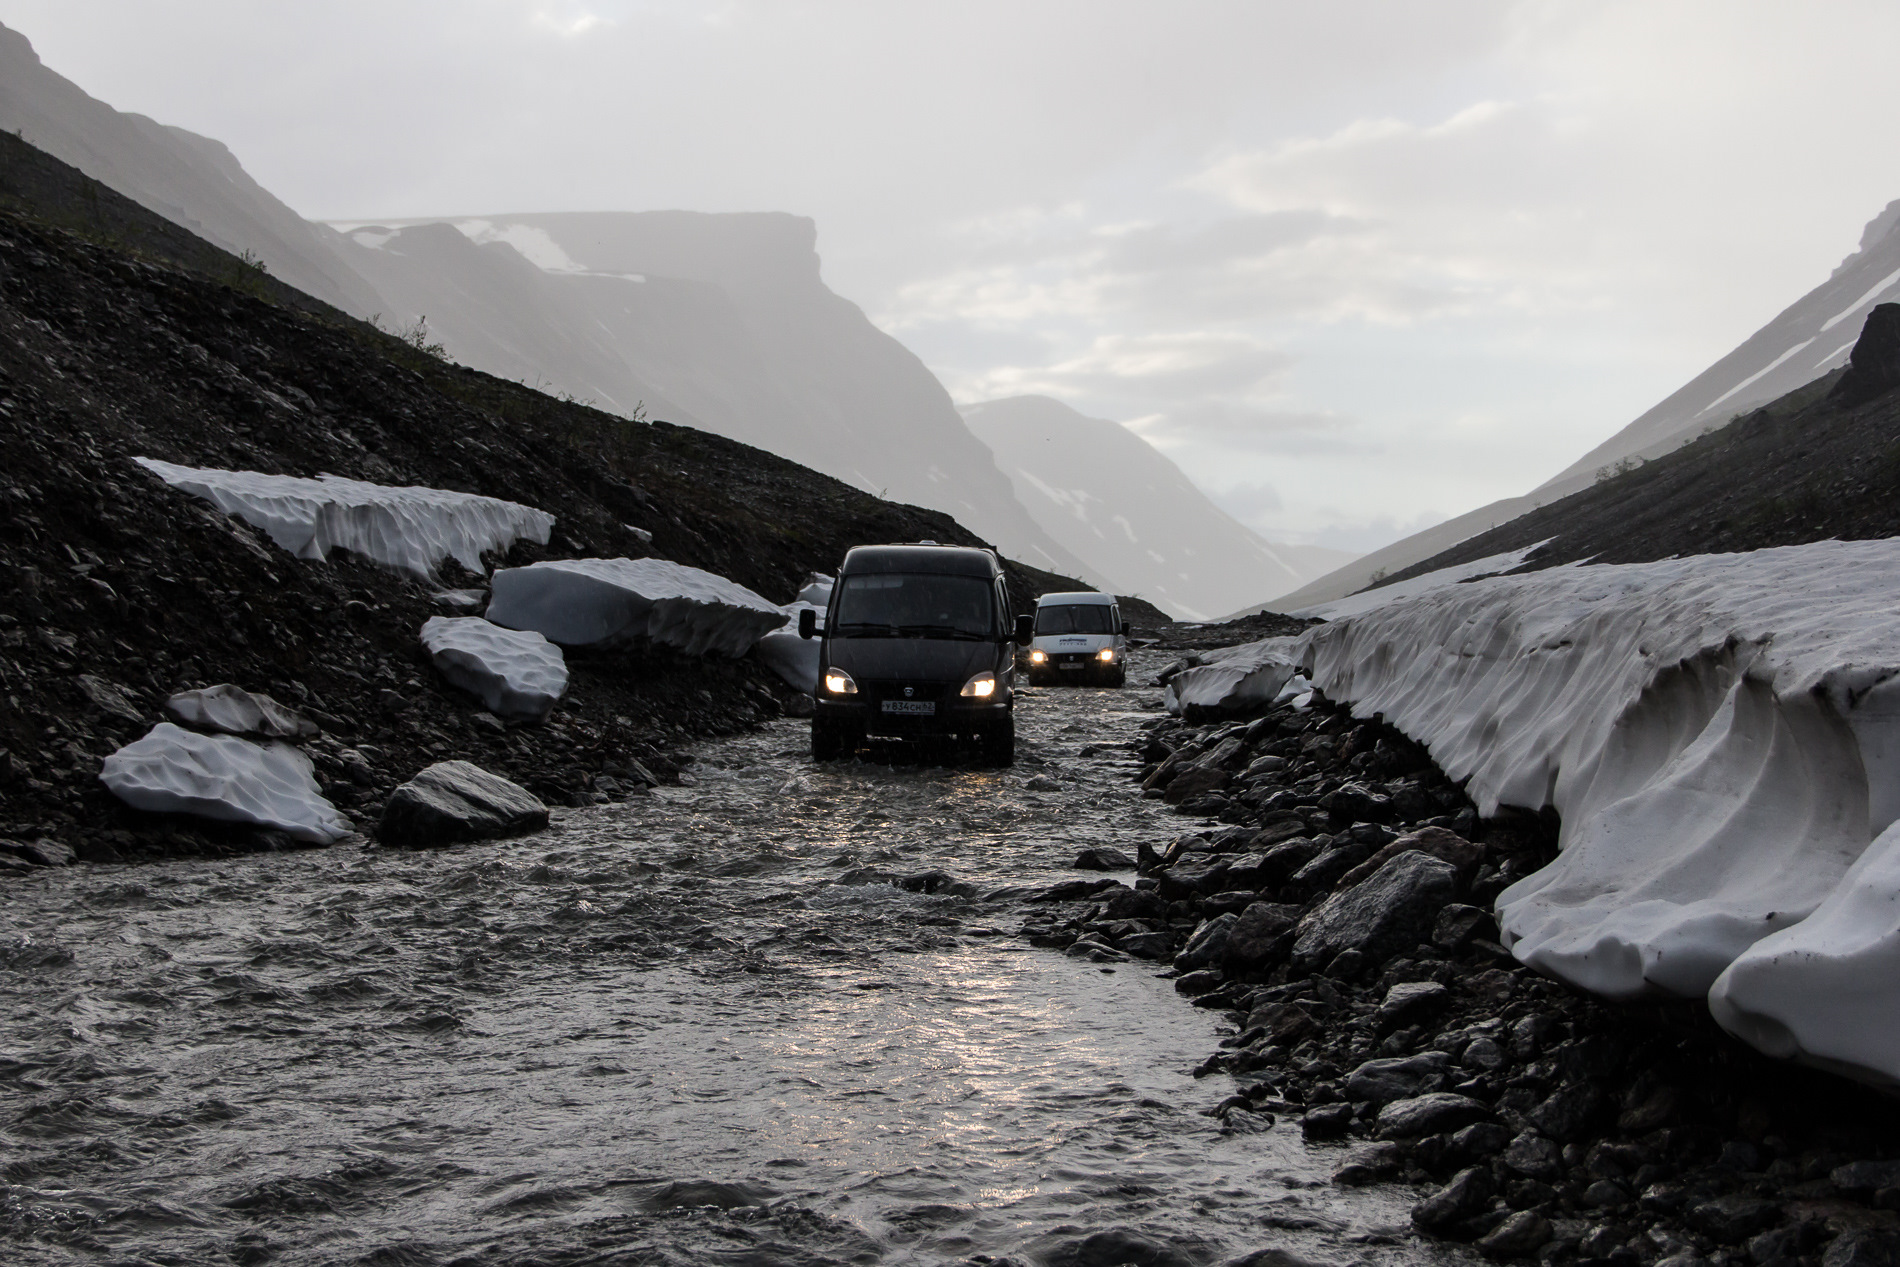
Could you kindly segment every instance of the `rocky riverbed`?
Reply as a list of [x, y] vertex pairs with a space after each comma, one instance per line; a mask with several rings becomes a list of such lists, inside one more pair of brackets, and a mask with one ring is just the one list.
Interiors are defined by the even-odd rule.
[[1486, 822], [1403, 735], [1317, 698], [1245, 718], [1148, 719], [1136, 744], [1144, 793], [1192, 821], [1140, 849], [1136, 888], [1112, 887], [1029, 923], [1032, 940], [1099, 963], [1166, 962], [1180, 994], [1230, 1020], [1230, 1031], [1197, 1071], [1233, 1084], [1217, 1111], [1246, 1130], [1295, 1123], [1306, 1138], [1350, 1143], [1333, 1181], [1349, 1188], [1397, 1181], [1422, 1190], [1409, 1216], [1421, 1233], [1472, 1244], [1492, 1258], [1549, 1262], [1715, 1264], [1888, 1263], [1900, 1241], [1900, 1136], [1889, 1100], [1826, 1075], [1772, 1062], [1724, 1036], [1695, 1004], [1607, 1005], [1523, 969], [1499, 943], [1489, 907], [1499, 891], [1552, 857], [1554, 823], [1508, 812]]
[[1031, 944], [1021, 930], [1077, 910], [1064, 886], [1109, 878], [1071, 866], [1084, 849], [1135, 854], [1179, 823], [1169, 805], [1140, 795], [1129, 739], [1157, 714], [1156, 691], [1032, 691], [1021, 700], [1022, 758], [1015, 770], [980, 769], [941, 753], [813, 765], [802, 723], [788, 719], [680, 749], [678, 783], [555, 814], [547, 833], [422, 852], [349, 844], [300, 852], [39, 869], [11, 880], [0, 920], [0, 1128], [8, 1139], [0, 1258], [21, 1263], [953, 1263], [1086, 1265], [1434, 1261], [1444, 1256], [1408, 1226], [1411, 1188], [1334, 1186], [1346, 1146], [1302, 1138], [1295, 1114], [1218, 1114], [1231, 1079], [1193, 1075], [1225, 1035], [1221, 1012], [1187, 1006], [1154, 962], [1108, 962]]

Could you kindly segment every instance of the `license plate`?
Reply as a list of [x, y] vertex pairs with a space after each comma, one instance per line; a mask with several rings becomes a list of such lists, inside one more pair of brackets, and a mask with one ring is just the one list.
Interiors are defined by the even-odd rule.
[[919, 701], [885, 700], [882, 704], [882, 712], [889, 714], [931, 716], [935, 714], [936, 708], [935, 701]]
[[1058, 665], [1058, 669], [1066, 671], [1081, 670], [1087, 667], [1086, 662], [1066, 662]]

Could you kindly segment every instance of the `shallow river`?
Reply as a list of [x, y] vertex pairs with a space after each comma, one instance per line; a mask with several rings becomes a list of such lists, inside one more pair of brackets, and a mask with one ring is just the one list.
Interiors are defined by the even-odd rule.
[[697, 748], [696, 785], [557, 816], [552, 831], [524, 840], [419, 853], [351, 849], [133, 867], [82, 867], [11, 882], [0, 917], [0, 1169], [5, 1204], [0, 1256], [8, 1262], [730, 1264], [1065, 1262], [1088, 1235], [1127, 1228], [1174, 1248], [1161, 1262], [1214, 1263], [1271, 1245], [1329, 1261], [1420, 1261], [1429, 1253], [1403, 1233], [1408, 1192], [1338, 1190], [1325, 1182], [1341, 1154], [1302, 1146], [1296, 1123], [1231, 1137], [1205, 1112], [1234, 1090], [1229, 1078], [1189, 1076], [1222, 1036], [1220, 1017], [1185, 1004], [1149, 964], [1098, 966], [1025, 944], [1020, 901], [912, 893], [862, 874], [945, 871], [983, 891], [1064, 880], [1080, 847], [1166, 841], [1181, 822], [1133, 788], [1128, 750], [1084, 751], [1131, 738], [1155, 691], [1031, 691], [1019, 702], [1020, 764], [1006, 771], [907, 763], [810, 763], [800, 721]]

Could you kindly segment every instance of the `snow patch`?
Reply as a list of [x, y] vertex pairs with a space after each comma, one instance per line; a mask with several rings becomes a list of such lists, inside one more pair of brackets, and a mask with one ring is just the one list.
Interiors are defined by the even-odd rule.
[[275, 543], [299, 558], [322, 561], [332, 548], [342, 548], [419, 577], [428, 577], [443, 559], [451, 557], [472, 572], [482, 572], [484, 551], [505, 552], [518, 538], [546, 544], [555, 518], [544, 511], [495, 498], [415, 486], [390, 487], [323, 474], [314, 479], [242, 471], [190, 468], [139, 456], [132, 460], [174, 487], [208, 500], [219, 509], [267, 532]]
[[1169, 712], [1178, 716], [1190, 708], [1235, 712], [1273, 703], [1284, 697], [1288, 685], [1295, 682], [1299, 667], [1300, 638], [1281, 636], [1204, 653], [1199, 664], [1182, 670], [1169, 680], [1162, 701]]
[[568, 688], [568, 674], [562, 652], [539, 633], [506, 629], [479, 617], [433, 617], [423, 624], [419, 637], [436, 668], [454, 685], [479, 697], [490, 711], [502, 716], [540, 721], [545, 718]]
[[1488, 815], [1502, 803], [1561, 812], [1560, 857], [1499, 896], [1499, 924], [1518, 959], [1569, 983], [1612, 998], [1707, 994], [1719, 1021], [1763, 1050], [1841, 1068], [1872, 1081], [1900, 1079], [1900, 1044], [1876, 1042], [1852, 991], [1874, 991], [1881, 1014], [1900, 1016], [1894, 975], [1864, 976], [1900, 953], [1900, 798], [1900, 539], [1811, 545], [1620, 566], [1570, 566], [1441, 589], [1307, 631], [1301, 653], [1314, 682], [1361, 717], [1376, 713], [1422, 744]]
[[809, 609], [815, 612], [816, 627], [821, 632], [825, 627], [827, 610], [835, 578], [824, 574], [810, 573], [801, 587], [796, 600], [780, 609], [788, 618], [781, 628], [770, 631], [760, 638], [756, 650], [763, 663], [793, 688], [807, 694], [815, 695], [819, 664], [819, 639], [802, 639], [796, 630], [800, 612]]
[[643, 641], [673, 647], [692, 655], [715, 653], [733, 657], [744, 655], [768, 631], [784, 623], [785, 613], [745, 587], [709, 572], [663, 560], [622, 558], [548, 561], [494, 572], [487, 619], [508, 628], [534, 631], [563, 646], [614, 647]]
[[197, 734], [169, 723], [158, 723], [147, 735], [106, 757], [98, 777], [115, 796], [134, 808], [152, 812], [189, 814], [220, 821], [246, 823], [282, 831], [303, 842], [329, 844], [349, 833], [351, 825], [319, 791], [310, 760], [298, 749], [285, 743], [255, 744], [234, 736]]

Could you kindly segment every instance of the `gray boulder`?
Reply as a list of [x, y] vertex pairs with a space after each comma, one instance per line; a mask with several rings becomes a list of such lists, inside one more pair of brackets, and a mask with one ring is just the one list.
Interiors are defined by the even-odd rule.
[[1419, 851], [1409, 850], [1395, 856], [1364, 882], [1331, 895], [1302, 920], [1294, 948], [1295, 959], [1304, 964], [1323, 965], [1348, 948], [1358, 951], [1374, 964], [1402, 951], [1409, 950], [1429, 937], [1439, 910], [1456, 898], [1457, 872], [1450, 864]]
[[179, 722], [195, 729], [235, 735], [292, 740], [304, 739], [315, 735], [319, 729], [314, 723], [265, 694], [249, 692], [229, 682], [205, 688], [179, 692], [167, 698], [166, 711]]
[[1436, 1092], [1392, 1102], [1380, 1110], [1376, 1120], [1376, 1133], [1382, 1139], [1409, 1139], [1455, 1131], [1473, 1123], [1490, 1118], [1490, 1109], [1480, 1101], [1450, 1092]]
[[1225, 951], [1227, 965], [1237, 969], [1249, 969], [1285, 953], [1283, 948], [1297, 923], [1300, 909], [1294, 905], [1255, 902], [1241, 911], [1229, 933]]
[[378, 833], [385, 845], [428, 846], [523, 834], [545, 827], [550, 819], [547, 806], [522, 787], [469, 762], [457, 760], [433, 764], [393, 791], [385, 807]]
[[1414, 1096], [1425, 1078], [1446, 1071], [1452, 1063], [1449, 1054], [1441, 1051], [1431, 1051], [1404, 1058], [1383, 1058], [1366, 1061], [1349, 1074], [1343, 1089], [1346, 1100], [1354, 1102], [1369, 1102], [1379, 1105]]
[[1186, 944], [1173, 960], [1173, 967], [1183, 972], [1191, 972], [1221, 962], [1226, 953], [1231, 932], [1239, 917], [1230, 912], [1202, 922], [1194, 931]]

